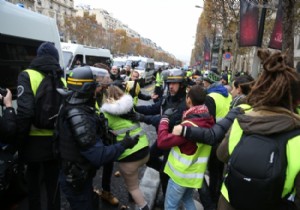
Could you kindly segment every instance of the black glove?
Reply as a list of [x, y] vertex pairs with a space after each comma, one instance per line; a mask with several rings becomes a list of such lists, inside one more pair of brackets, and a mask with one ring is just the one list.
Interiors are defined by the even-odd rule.
[[166, 109], [162, 115], [162, 118], [168, 118], [173, 115], [177, 112], [179, 111], [175, 108], [169, 108], [167, 109]]
[[124, 138], [122, 138], [124, 139], [120, 141], [121, 145], [126, 149], [130, 148], [130, 149], [132, 148], [138, 143], [139, 139], [139, 135], [136, 135], [136, 136], [132, 138], [131, 136], [130, 138], [129, 131], [126, 131], [126, 134]]
[[130, 120], [133, 122], [144, 122], [144, 115], [136, 112], [129, 112], [129, 113], [121, 115], [121, 117], [125, 119]]

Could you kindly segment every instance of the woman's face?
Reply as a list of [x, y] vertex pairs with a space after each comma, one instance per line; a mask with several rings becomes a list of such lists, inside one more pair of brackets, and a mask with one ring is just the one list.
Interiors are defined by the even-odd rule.
[[231, 93], [232, 97], [234, 97], [240, 94], [241, 94], [241, 89], [239, 85], [237, 89], [234, 85], [235, 82], [232, 83], [232, 88]]

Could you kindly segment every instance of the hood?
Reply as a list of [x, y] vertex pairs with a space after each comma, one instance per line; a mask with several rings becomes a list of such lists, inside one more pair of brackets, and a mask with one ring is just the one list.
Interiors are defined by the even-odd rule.
[[29, 66], [29, 69], [33, 69], [41, 72], [46, 74], [50, 73], [54, 70], [56, 70], [57, 74], [60, 76], [64, 75], [63, 74], [63, 72], [58, 62], [55, 58], [51, 56], [46, 55], [44, 56], [37, 57], [33, 59]]
[[106, 99], [101, 108], [101, 112], [105, 112], [110, 114], [113, 115], [122, 115], [127, 113], [131, 111], [133, 107], [133, 99], [130, 95], [126, 94], [124, 94], [120, 99], [116, 100], [112, 100]]
[[249, 112], [245, 114], [236, 116], [241, 127], [246, 134], [250, 134], [255, 133], [257, 134], [268, 135], [276, 133], [284, 132], [298, 128], [300, 128], [300, 116], [294, 113], [293, 113], [286, 109], [279, 107], [259, 107], [261, 108], [256, 108]]
[[218, 93], [225, 97], [228, 97], [228, 90], [222, 85], [215, 83], [216, 84], [212, 84], [207, 90], [207, 94], [211, 93], [215, 92], [213, 93]]

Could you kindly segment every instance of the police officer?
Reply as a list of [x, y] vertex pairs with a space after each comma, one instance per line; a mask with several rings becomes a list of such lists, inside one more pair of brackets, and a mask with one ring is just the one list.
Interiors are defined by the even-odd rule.
[[[167, 77], [166, 82], [168, 87], [168, 91], [167, 95], [161, 98], [158, 102], [151, 105], [145, 106], [139, 106], [135, 107], [136, 112], [133, 117], [128, 117], [135, 120], [143, 122], [153, 125], [157, 130], [161, 117], [167, 109], [171, 110], [173, 107], [173, 113], [170, 117], [169, 131], [172, 131], [172, 128], [177, 124], [181, 122], [182, 114], [186, 109], [186, 105], [185, 101], [186, 95], [186, 83], [185, 74], [182, 70], [178, 69], [169, 69], [169, 73]], [[157, 147], [157, 143], [156, 140], [150, 149], [150, 159], [146, 165], [155, 169], [160, 172], [160, 175], [163, 192], [165, 194], [168, 181], [168, 176], [163, 172], [164, 166], [168, 156], [169, 150], [162, 150]], [[162, 156], [164, 156], [164, 160], [162, 162], [160, 158]]]
[[62, 190], [70, 204], [72, 210], [77, 210], [88, 209], [86, 210], [98, 209], [97, 203], [93, 201], [93, 189], [92, 182], [98, 168], [107, 163], [114, 161], [128, 148], [132, 148], [138, 141], [139, 136], [132, 138], [128, 135], [125, 135], [124, 139], [118, 143], [108, 146], [104, 146], [102, 139], [105, 131], [104, 127], [95, 111], [95, 99], [94, 95], [97, 84], [90, 67], [86, 66], [74, 69], [70, 74], [67, 81], [67, 85], [71, 92], [67, 97], [64, 106], [61, 108], [57, 124], [58, 146], [61, 158], [62, 168], [59, 178]]

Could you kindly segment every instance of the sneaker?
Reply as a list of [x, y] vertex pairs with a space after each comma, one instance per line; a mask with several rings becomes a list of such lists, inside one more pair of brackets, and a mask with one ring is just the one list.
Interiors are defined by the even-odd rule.
[[119, 200], [114, 196], [113, 195], [111, 192], [104, 191], [102, 190], [100, 195], [98, 196], [102, 197], [100, 198], [106, 201], [112, 205], [117, 205], [119, 204]]

